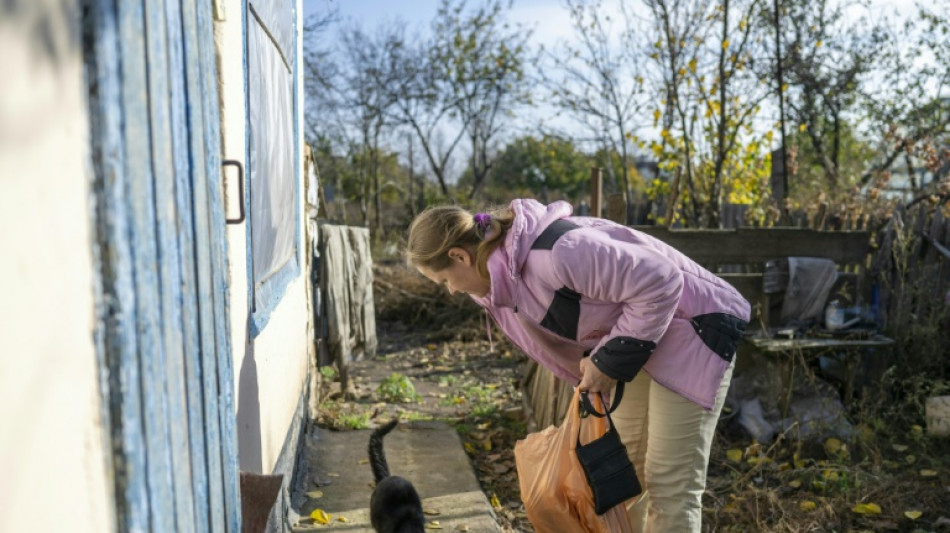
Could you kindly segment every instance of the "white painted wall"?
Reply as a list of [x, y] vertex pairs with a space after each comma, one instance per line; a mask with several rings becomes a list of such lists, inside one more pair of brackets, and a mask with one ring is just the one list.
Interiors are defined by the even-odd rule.
[[[0, 532], [31, 531], [53, 527], [76, 532], [104, 533], [113, 530], [114, 507], [112, 503], [93, 338], [94, 317], [89, 156], [88, 151], [88, 126], [78, 27], [79, 0], [13, 0], [0, 6], [0, 69], [5, 75], [0, 87], [0, 293], [3, 297], [0, 330]], [[44, 24], [48, 24], [50, 39], [45, 41]]]
[[[235, 394], [240, 470], [269, 474], [273, 469], [286, 437], [305, 383], [308, 367], [307, 311], [305, 275], [301, 267], [301, 274], [289, 284], [281, 301], [261, 334], [252, 340], [247, 339], [249, 308], [248, 293], [246, 224], [228, 226], [228, 238], [231, 286], [231, 329], [234, 360]], [[222, 116], [223, 158], [241, 161], [246, 170], [246, 132], [243, 29], [242, 12], [244, 2], [237, 0], [220, 0], [218, 5], [223, 5], [225, 20], [216, 22], [215, 31], [221, 88]], [[230, 217], [237, 217], [239, 200], [235, 174], [230, 174], [225, 200]], [[301, 74], [298, 78], [298, 101], [303, 102]], [[302, 169], [301, 165], [300, 205], [295, 209], [302, 209]], [[297, 250], [304, 250], [302, 229]], [[298, 0], [297, 13], [301, 17], [302, 7]], [[297, 28], [302, 28], [302, 22], [298, 19]]]

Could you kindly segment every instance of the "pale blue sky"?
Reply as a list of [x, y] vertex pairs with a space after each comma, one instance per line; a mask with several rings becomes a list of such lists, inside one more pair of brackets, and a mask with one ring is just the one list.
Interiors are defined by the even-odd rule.
[[[381, 22], [400, 20], [407, 23], [410, 29], [427, 30], [440, 4], [440, 0], [303, 0], [305, 16], [313, 13], [326, 12], [335, 8], [343, 20], [352, 19], [359, 22], [367, 29], [371, 29]], [[533, 42], [551, 45], [560, 37], [568, 37], [571, 31], [569, 17], [560, 0], [515, 0], [507, 18], [511, 21], [525, 24], [534, 29]], [[468, 6], [478, 5], [478, 0], [469, 0]], [[606, 0], [604, 4], [612, 4], [613, 0]]]
[[[361, 22], [365, 28], [370, 29], [380, 22], [400, 20], [408, 24], [411, 29], [425, 30], [436, 13], [440, 0], [303, 0], [305, 16], [312, 13], [325, 12], [335, 8], [343, 19], [352, 19]], [[514, 0], [513, 8], [509, 15], [509, 20], [522, 23], [534, 29], [533, 41], [547, 45], [554, 44], [558, 38], [567, 38], [571, 36], [570, 21], [562, 0]], [[914, 12], [914, 0], [871, 0], [872, 12], [876, 15], [895, 12], [904, 15]], [[618, 12], [617, 6], [620, 0], [603, 0], [602, 4], [603, 10]], [[469, 0], [469, 6], [477, 5], [479, 0]], [[627, 0], [629, 6], [637, 3]]]

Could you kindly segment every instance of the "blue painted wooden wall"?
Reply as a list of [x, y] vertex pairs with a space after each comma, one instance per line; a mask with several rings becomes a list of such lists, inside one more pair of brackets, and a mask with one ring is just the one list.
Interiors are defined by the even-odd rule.
[[95, 254], [98, 269], [96, 338], [100, 353], [103, 394], [111, 438], [118, 527], [119, 531], [240, 531], [240, 517], [227, 276], [227, 254], [221, 189], [219, 111], [210, 0], [83, 0], [84, 51], [88, 77], [96, 235]]

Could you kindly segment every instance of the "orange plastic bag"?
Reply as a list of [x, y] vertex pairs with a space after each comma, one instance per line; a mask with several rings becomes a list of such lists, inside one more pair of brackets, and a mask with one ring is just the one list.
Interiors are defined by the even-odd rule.
[[559, 533], [570, 532], [599, 533], [631, 533], [632, 529], [629, 523], [624, 505], [618, 505], [599, 516], [595, 513], [593, 495], [574, 450], [579, 436], [583, 445], [605, 434], [607, 430], [606, 418], [587, 417], [581, 421], [579, 414], [579, 393], [576, 389], [564, 420], [560, 427], [551, 426], [539, 432], [533, 433], [516, 443], [514, 453], [522, 500], [525, 506], [527, 515], [537, 533]]

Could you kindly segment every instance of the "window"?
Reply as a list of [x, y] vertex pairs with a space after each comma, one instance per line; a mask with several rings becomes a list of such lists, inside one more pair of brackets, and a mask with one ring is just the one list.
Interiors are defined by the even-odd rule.
[[300, 223], [298, 174], [299, 154], [296, 121], [296, 46], [294, 34], [295, 5], [289, 1], [271, 0], [249, 4], [247, 20], [248, 134], [249, 252], [248, 263], [252, 317], [251, 336], [257, 335], [267, 323], [270, 313], [279, 302], [288, 283], [299, 274], [298, 241]]

